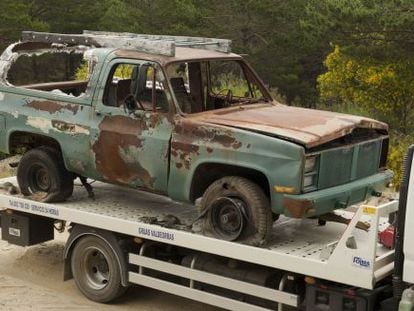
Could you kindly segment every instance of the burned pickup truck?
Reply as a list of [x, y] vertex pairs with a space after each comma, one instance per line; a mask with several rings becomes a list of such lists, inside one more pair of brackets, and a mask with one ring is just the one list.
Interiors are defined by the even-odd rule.
[[84, 181], [88, 178], [136, 188], [167, 196], [176, 201], [197, 203], [206, 231], [226, 240], [240, 240], [253, 244], [266, 240], [275, 219], [281, 214], [295, 218], [316, 217], [380, 194], [392, 177], [392, 173], [385, 169], [388, 145], [387, 125], [367, 118], [286, 106], [275, 101], [255, 72], [241, 56], [231, 53], [229, 40], [188, 37], [152, 36], [124, 33], [85, 32], [78, 35], [24, 32], [21, 41], [8, 47], [0, 58], [0, 151], [11, 154], [23, 153], [17, 176], [20, 189], [24, 195], [34, 195], [46, 202], [63, 201], [72, 195], [74, 178], [80, 177]]

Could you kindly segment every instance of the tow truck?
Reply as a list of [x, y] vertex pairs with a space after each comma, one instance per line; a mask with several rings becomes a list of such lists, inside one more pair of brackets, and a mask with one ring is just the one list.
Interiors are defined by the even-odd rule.
[[413, 145], [408, 151], [399, 199], [383, 199], [374, 204], [364, 204], [335, 212], [338, 218], [347, 221], [323, 221], [316, 219], [302, 219], [282, 218], [272, 229], [270, 243], [259, 247], [223, 240], [203, 235], [195, 209], [167, 198], [144, 192], [137, 196], [135, 190], [99, 182], [94, 183], [95, 200], [91, 199], [86, 191], [75, 185], [74, 195], [68, 201], [61, 203], [45, 203], [18, 194], [14, 177], [3, 179], [0, 196], [1, 218], [1, 238], [12, 244], [30, 246], [54, 239], [54, 235], [67, 229], [70, 233], [64, 251], [64, 281], [73, 278], [81, 293], [93, 301], [104, 303], [119, 299], [128, 287], [137, 284], [230, 310], [262, 311], [269, 310], [412, 310], [414, 306], [413, 289], [409, 285], [414, 283], [414, 250], [410, 245], [414, 232], [414, 189]]
[[[248, 216], [240, 200], [235, 200], [233, 194], [220, 202], [230, 202], [237, 213], [226, 211], [228, 204], [220, 204], [221, 213], [210, 213], [211, 208], [200, 214], [206, 201], [205, 187], [217, 177], [225, 178], [230, 168], [206, 166], [190, 184], [188, 170], [193, 160], [214, 151], [205, 142], [225, 146], [221, 154], [226, 164], [231, 164], [232, 175], [238, 154], [244, 156], [252, 145], [262, 150], [271, 147], [270, 136], [263, 136], [259, 146], [258, 133], [271, 129], [271, 122], [275, 121], [267, 111], [261, 114], [270, 122], [256, 133], [256, 128], [247, 136], [252, 139], [239, 139], [209, 125], [206, 132], [204, 122], [177, 126], [178, 139], [172, 138], [171, 153], [155, 152], [153, 142], [146, 158], [156, 173], [160, 167], [154, 163], [154, 154], [159, 153], [163, 163], [175, 163], [162, 172], [172, 177], [177, 173], [178, 178], [168, 180], [174, 191], [182, 192], [186, 185], [203, 186], [193, 195], [194, 200], [180, 200], [184, 196], [164, 196], [100, 182], [88, 183], [86, 178], [115, 181], [118, 185], [132, 182], [132, 187], [162, 190], [167, 184], [151, 187], [155, 180], [136, 160], [142, 141], [106, 133], [102, 140], [108, 144], [97, 144], [89, 128], [79, 122], [93, 115], [100, 120], [114, 117], [117, 124], [130, 124], [135, 129], [144, 126], [150, 138], [164, 108], [157, 106], [157, 91], [166, 90], [155, 77], [158, 67], [144, 55], [144, 65], [135, 58], [141, 59], [141, 53], [131, 61], [130, 46], [160, 59], [188, 62], [174, 69], [178, 76], [169, 81], [172, 90], [174, 80], [178, 83], [175, 96], [185, 94], [199, 83], [185, 83], [183, 77], [201, 53], [194, 56], [194, 46], [205, 46], [209, 58], [223, 59], [223, 50], [233, 61], [242, 59], [230, 53], [230, 43], [222, 40], [161, 37], [142, 38], [141, 35], [89, 32], [82, 35], [71, 35], [24, 32], [23, 42], [13, 45], [0, 56], [0, 79], [3, 81], [0, 96], [8, 108], [0, 118], [12, 134], [13, 151], [29, 150], [25, 157], [21, 159], [17, 178], [0, 179], [1, 238], [12, 244], [28, 247], [54, 239], [55, 234], [68, 230], [70, 233], [64, 250], [64, 281], [73, 278], [81, 293], [95, 302], [108, 303], [121, 297], [129, 286], [139, 284], [229, 310], [264, 311], [266, 310], [411, 310], [414, 306], [414, 291], [409, 284], [414, 284], [414, 250], [410, 249], [409, 241], [414, 236], [414, 195], [409, 190], [414, 188], [413, 147], [409, 149], [399, 199], [384, 196], [358, 205], [351, 205], [372, 195], [381, 195], [382, 186], [392, 177], [384, 170], [388, 143], [386, 124], [358, 117], [337, 116], [326, 112], [317, 112], [316, 119], [310, 122], [309, 111], [277, 104], [279, 110], [274, 115], [286, 122], [289, 128], [274, 133], [284, 138], [280, 140], [282, 153], [294, 148], [295, 153], [281, 154], [281, 162], [269, 163], [268, 168], [283, 168], [283, 173], [289, 182], [274, 186], [280, 202], [283, 195], [292, 211], [272, 213], [266, 203], [260, 221]], [[19, 55], [40, 55], [50, 48], [71, 55], [81, 51], [95, 70], [90, 79], [103, 100], [108, 80], [108, 104], [91, 111], [93, 105], [76, 105], [93, 101], [86, 81], [62, 81], [58, 83], [18, 83], [17, 78], [26, 79], [27, 71], [11, 68]], [[253, 94], [256, 88], [249, 87], [250, 99], [228, 90], [226, 96], [219, 90], [213, 96], [216, 110], [235, 104], [238, 117], [230, 121], [219, 111], [211, 123], [220, 123], [220, 128], [228, 125], [240, 133], [246, 108], [242, 105], [253, 104], [262, 97]], [[141, 86], [147, 91], [149, 107], [122, 92], [123, 82], [130, 85], [136, 77], [138, 63], [145, 69]], [[86, 154], [71, 138], [93, 138], [93, 143], [98, 147], [94, 157], [97, 167], [103, 164], [102, 174], [87, 174]], [[107, 76], [99, 75], [100, 65], [109, 63], [107, 55], [84, 52], [85, 45], [104, 48], [103, 53], [118, 53], [107, 49], [121, 44], [128, 49], [119, 55], [124, 61], [116, 60], [107, 68]], [[69, 146], [74, 155], [71, 173], [65, 171], [58, 151]], [[56, 165], [60, 189], [49, 187], [46, 171]], [[301, 116], [301, 140], [284, 116]], [[238, 239], [245, 225], [253, 229], [254, 244]], [[205, 236], [204, 228], [207, 223], [212, 231], [229, 233], [223, 240], [220, 235]], [[181, 117], [201, 110], [171, 106], [173, 112], [177, 107]], [[130, 68], [129, 79], [121, 82], [116, 65], [121, 69]], [[329, 142], [329, 155], [319, 156], [321, 145]], [[314, 170], [325, 161], [339, 165], [324, 167], [323, 174]], [[308, 153], [306, 158], [303, 147], [284, 140], [289, 138], [306, 145]], [[110, 87], [117, 86], [115, 101], [109, 100]], [[280, 214], [297, 218], [280, 217], [272, 227], [270, 222]], [[248, 158], [249, 163], [262, 163], [263, 158]], [[316, 182], [322, 185], [322, 192], [316, 195]], [[296, 198], [295, 193], [303, 186], [305, 193]], [[67, 138], [60, 145], [52, 136]], [[206, 221], [206, 212], [219, 222]], [[39, 158], [47, 155], [49, 160], [39, 165]], [[10, 68], [12, 81], [3, 76]], [[31, 150], [38, 155], [26, 161]], [[319, 200], [320, 209], [309, 206]], [[83, 146], [90, 146], [87, 139], [81, 139]], [[206, 97], [197, 91], [200, 101]], [[240, 177], [231, 181], [240, 185]], [[245, 72], [255, 77], [248, 67]], [[227, 190], [227, 182], [219, 186]], [[352, 145], [342, 149], [344, 142]], [[234, 151], [243, 146], [241, 154]], [[257, 84], [261, 81], [257, 78], [251, 80]], [[188, 139], [198, 141], [188, 145]], [[72, 196], [73, 180], [77, 176]], [[75, 119], [78, 112], [84, 117]], [[294, 163], [286, 166], [286, 159]], [[211, 121], [211, 112], [205, 115]], [[17, 129], [22, 125], [27, 131]], [[28, 136], [21, 133], [35, 132]], [[19, 113], [17, 104], [23, 107]]]

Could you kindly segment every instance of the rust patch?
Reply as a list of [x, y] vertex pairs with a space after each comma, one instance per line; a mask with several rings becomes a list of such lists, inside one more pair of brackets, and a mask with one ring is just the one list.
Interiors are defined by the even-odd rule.
[[191, 144], [192, 143], [186, 143], [174, 141], [172, 143], [172, 148], [177, 154], [177, 151], [179, 151], [183, 154], [195, 153], [198, 154], [199, 148], [199, 146]]
[[232, 144], [232, 148], [234, 149], [238, 149], [241, 148], [242, 144], [242, 143], [238, 141], [239, 142], [234, 142], [236, 143]]
[[190, 169], [191, 161], [191, 154], [199, 155], [199, 146], [195, 145], [194, 145], [190, 142], [181, 142], [173, 141], [171, 145], [172, 150], [171, 153], [174, 157], [178, 158], [182, 161], [180, 162], [176, 162], [176, 167], [178, 168], [182, 168], [183, 166], [187, 169]]
[[158, 113], [152, 113], [150, 119], [149, 118], [150, 126], [150, 127], [154, 128], [158, 126], [161, 123], [162, 119], [162, 115]]
[[210, 138], [210, 139], [214, 137], [214, 133], [212, 130], [199, 125], [199, 124], [188, 122], [183, 122], [179, 124], [175, 127], [175, 129], [176, 133], [181, 135], [190, 137], [193, 139], [206, 139]]
[[[97, 169], [101, 172], [108, 181], [127, 184], [132, 184], [139, 179], [146, 188], [153, 189], [155, 180], [150, 174], [139, 162], [134, 153], [131, 149], [138, 150], [143, 147], [143, 142], [139, 139], [139, 135], [146, 129], [145, 122], [141, 122], [124, 116], [114, 116], [112, 117], [105, 117], [99, 126], [100, 134], [97, 140], [92, 147], [95, 154], [96, 164]], [[127, 152], [132, 161], [126, 161], [121, 152]]]
[[241, 147], [242, 143], [238, 141], [237, 141], [235, 137], [230, 134], [232, 133], [228, 133], [224, 134], [218, 134], [214, 136], [213, 142], [216, 142], [228, 148], [238, 149]]
[[242, 143], [236, 140], [231, 130], [222, 130], [215, 128], [207, 127], [194, 122], [182, 122], [175, 127], [176, 133], [185, 137], [185, 139], [196, 140], [196, 139], [209, 141], [213, 143], [217, 143], [225, 147], [230, 148], [239, 149], [242, 145]]
[[175, 127], [175, 134], [171, 146], [171, 154], [177, 162], [182, 164], [188, 170], [190, 167], [193, 155], [199, 155], [199, 145], [206, 146], [207, 153], [212, 153], [214, 150], [214, 146], [220, 145], [227, 148], [239, 149], [243, 144], [235, 138], [233, 131], [226, 129], [208, 126], [198, 122], [196, 122], [192, 121], [180, 121]]
[[302, 218], [308, 211], [313, 205], [313, 201], [309, 200], [297, 200], [285, 197], [283, 200], [283, 207], [289, 212], [289, 216], [295, 218]]
[[350, 133], [356, 128], [370, 128], [382, 130], [387, 130], [387, 125], [383, 123], [367, 118], [316, 110], [287, 106], [279, 104], [274, 105], [264, 104], [257, 104], [247, 106], [242, 109], [231, 108], [209, 111], [191, 115], [188, 122], [195, 121], [248, 130], [274, 135], [281, 136], [295, 142], [299, 142], [309, 148], [315, 147], [341, 137]]
[[68, 104], [63, 107], [66, 109], [72, 111], [72, 112], [74, 115], [78, 112], [80, 105], [72, 104]]
[[75, 104], [59, 104], [58, 102], [52, 101], [31, 101], [24, 105], [24, 106], [32, 108], [37, 110], [49, 112], [50, 114], [54, 114], [55, 113], [60, 112], [63, 110], [67, 110], [71, 111], [74, 115], [78, 112], [79, 108], [79, 105]]
[[62, 121], [56, 120], [52, 120], [51, 122], [53, 127], [61, 131], [66, 132], [77, 134], [89, 134], [89, 129], [86, 127], [82, 125], [69, 123]]

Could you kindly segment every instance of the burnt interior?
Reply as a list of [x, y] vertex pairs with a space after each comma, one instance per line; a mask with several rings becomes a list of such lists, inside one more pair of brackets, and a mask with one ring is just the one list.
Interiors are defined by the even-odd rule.
[[83, 66], [83, 54], [73, 51], [47, 51], [47, 52], [35, 54], [21, 54], [11, 66], [8, 72], [7, 77], [8, 82], [13, 85], [37, 90], [48, 91], [58, 90], [68, 95], [78, 96], [86, 90], [87, 81], [76, 81], [76, 71]]

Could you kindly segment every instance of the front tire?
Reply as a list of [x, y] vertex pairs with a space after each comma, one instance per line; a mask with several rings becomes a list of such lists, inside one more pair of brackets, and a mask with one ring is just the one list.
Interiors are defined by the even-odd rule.
[[73, 175], [67, 171], [64, 165], [62, 157], [59, 151], [48, 147], [39, 147], [28, 151], [24, 154], [20, 161], [17, 172], [17, 180], [22, 194], [26, 196], [32, 196], [39, 201], [46, 202], [60, 202], [65, 200], [72, 195], [73, 189]]
[[75, 282], [79, 290], [90, 300], [101, 303], [108, 303], [118, 298], [126, 292], [127, 287], [122, 286], [121, 279], [121, 273], [119, 264], [115, 254], [107, 242], [96, 236], [88, 236], [82, 238], [74, 247], [71, 258], [71, 268]]
[[252, 245], [261, 245], [266, 243], [270, 236], [273, 220], [269, 201], [261, 188], [256, 184], [246, 178], [235, 176], [221, 178], [214, 182], [208, 187], [203, 196], [201, 203], [201, 212], [204, 216], [204, 232], [221, 239], [233, 241], [238, 241]]

